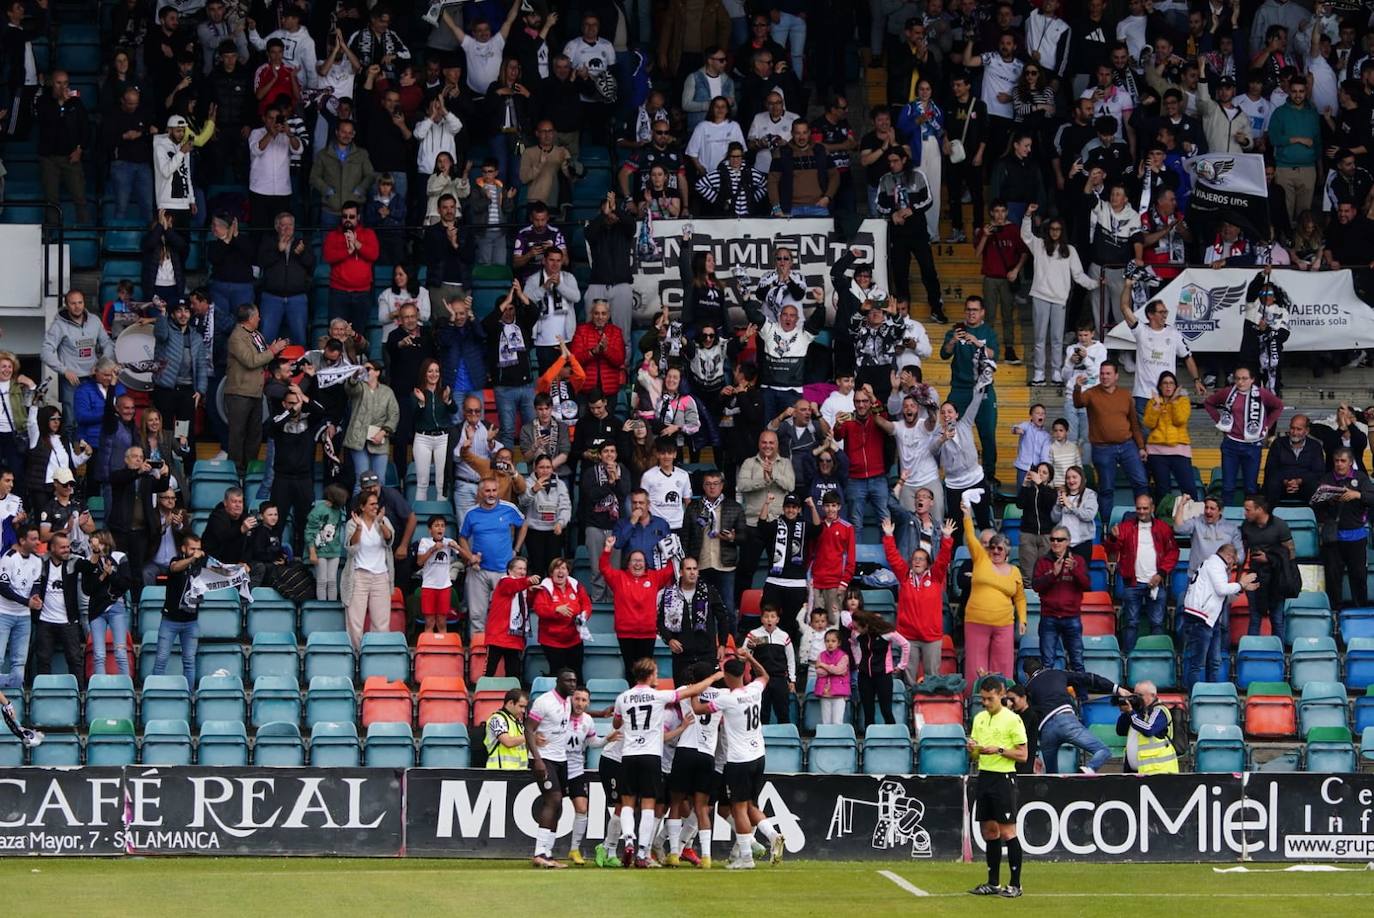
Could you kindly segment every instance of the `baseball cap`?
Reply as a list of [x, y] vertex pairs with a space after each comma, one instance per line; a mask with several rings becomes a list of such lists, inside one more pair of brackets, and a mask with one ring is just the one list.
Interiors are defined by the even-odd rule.
[[375, 472], [367, 471], [360, 476], [359, 482], [361, 487], [368, 487], [378, 485], [380, 481], [379, 477]]
[[836, 491], [832, 490], [826, 492], [822, 499], [822, 504], [841, 504], [840, 494]]
[[186, 118], [180, 115], [173, 115], [167, 120], [166, 129], [170, 130], [176, 128], [189, 128], [189, 123]]
[[74, 483], [74, 474], [69, 468], [58, 468], [53, 475], [53, 481], [56, 483], [68, 484], [69, 485]]
[[784, 499], [783, 506], [801, 506], [803, 502], [799, 495], [795, 493], [788, 493]]
[[1229, 75], [1221, 77], [1218, 81], [1218, 87], [1228, 86], [1233, 88], [1237, 85], [1235, 79]]

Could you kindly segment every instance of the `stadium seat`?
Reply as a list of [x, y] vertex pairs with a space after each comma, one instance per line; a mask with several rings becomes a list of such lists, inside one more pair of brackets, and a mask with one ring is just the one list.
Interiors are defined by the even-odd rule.
[[1293, 641], [1290, 660], [1290, 683], [1294, 689], [1300, 692], [1308, 682], [1340, 682], [1338, 656], [1334, 638], [1327, 636], [1320, 637], [1299, 637]]
[[254, 684], [263, 676], [280, 676], [288, 678], [294, 683], [299, 681], [300, 662], [294, 633], [286, 632], [259, 632], [253, 636], [249, 664], [249, 678]]
[[[49, 733], [42, 744], [29, 750], [31, 765], [45, 767], [64, 767], [79, 766], [82, 762], [82, 747], [80, 738], [76, 734], [58, 733]], [[10, 208], [6, 207], [7, 216]]]
[[1143, 680], [1153, 681], [1160, 692], [1172, 690], [1177, 684], [1177, 670], [1173, 640], [1168, 634], [1156, 635], [1143, 635], [1139, 637], [1127, 661], [1127, 683], [1134, 685]]
[[1203, 725], [1198, 732], [1198, 738], [1194, 748], [1194, 771], [1201, 773], [1239, 773], [1245, 771], [1246, 761], [1246, 748], [1239, 725], [1213, 723]]
[[246, 700], [242, 679], [237, 676], [223, 676], [207, 675], [200, 680], [196, 694], [196, 723], [201, 726], [208, 721], [243, 721], [245, 716]]
[[1081, 609], [1084, 636], [1115, 636], [1117, 623], [1115, 609], [1111, 595], [1104, 590], [1095, 590], [1084, 593]]
[[584, 649], [583, 679], [602, 679], [623, 678], [625, 671], [624, 662], [619, 650], [614, 642], [608, 643], [603, 642], [586, 645]]
[[242, 615], [237, 593], [231, 601], [223, 598], [210, 598], [215, 594], [208, 594], [199, 607], [200, 641], [238, 640], [242, 633]]
[[[485, 717], [500, 707], [508, 687], [497, 690], [482, 690], [470, 697], [464, 680], [460, 677], [431, 676], [420, 684], [417, 707], [417, 722], [422, 730], [428, 723], [455, 723], [467, 725], [471, 709], [481, 709], [485, 715], [480, 722], [485, 723]], [[518, 680], [495, 680], [481, 679], [479, 684], [495, 681], [514, 683], [518, 688]]]
[[[467, 681], [474, 685], [478, 679], [486, 674], [487, 650], [484, 635], [479, 632], [471, 636], [468, 649]], [[505, 672], [505, 664], [504, 659], [497, 667], [502, 676], [519, 675]]]
[[612, 679], [587, 679], [586, 684], [590, 694], [590, 709], [599, 710], [613, 705], [620, 694], [629, 688], [628, 684], [622, 677]]
[[858, 747], [854, 727], [849, 724], [818, 724], [815, 729], [815, 735], [810, 742], [807, 758], [807, 772], [813, 774], [852, 774], [858, 772]]
[[122, 675], [94, 674], [88, 679], [86, 706], [86, 720], [88, 724], [100, 719], [124, 719], [132, 722], [135, 718], [135, 697], [133, 683], [130, 677]]
[[761, 611], [762, 589], [745, 589], [741, 595], [739, 610], [740, 617], [758, 617]]
[[422, 727], [419, 752], [420, 756], [419, 767], [469, 768], [471, 758], [469, 733], [465, 723], [428, 723]]
[[33, 725], [39, 727], [76, 727], [80, 721], [80, 701], [76, 676], [71, 674], [46, 674], [33, 677], [28, 715]]
[[1251, 682], [1262, 682], [1271, 683], [1285, 681], [1283, 644], [1276, 636], [1246, 636], [1241, 638], [1236, 658], [1236, 682], [1242, 690], [1247, 690]]
[[275, 722], [285, 722], [296, 723], [300, 721], [301, 705], [299, 686], [294, 676], [266, 675], [258, 677], [254, 682], [251, 706], [251, 723], [256, 728], [261, 728], [265, 724]]
[[344, 632], [346, 628], [345, 614], [342, 606], [339, 602], [330, 600], [307, 600], [302, 604], [300, 618], [300, 634], [307, 639], [317, 631], [332, 632]]
[[305, 724], [309, 727], [319, 722], [352, 722], [356, 716], [354, 687], [351, 679], [341, 676], [325, 676], [315, 676], [310, 680], [306, 698]]
[[552, 676], [541, 676], [536, 678], [531, 682], [529, 691], [532, 698], [537, 698], [543, 694], [554, 689], [556, 685], [556, 678]]
[[143, 683], [140, 713], [140, 719], [145, 723], [155, 720], [185, 721], [189, 723], [191, 719], [191, 700], [189, 688], [183, 675], [163, 675], [161, 676], [147, 676]]
[[455, 633], [440, 634], [434, 633], [424, 633], [419, 636], [416, 648], [414, 664], [414, 680], [418, 685], [433, 676], [463, 678], [464, 672], [463, 644], [460, 636]]
[[171, 767], [176, 766], [188, 766], [192, 764], [193, 754], [192, 740], [187, 720], [176, 720], [159, 719], [145, 722], [141, 752], [141, 763], [147, 765]]
[[196, 663], [197, 678], [199, 679], [223, 670], [236, 677], [242, 679], [245, 671], [243, 646], [237, 642], [225, 643], [211, 643], [201, 642], [197, 648]]
[[258, 727], [255, 737], [253, 755], [255, 765], [269, 767], [302, 767], [305, 763], [305, 749], [299, 726], [294, 722], [284, 722], [279, 721], [262, 724]]
[[1354, 773], [1357, 769], [1357, 757], [1350, 730], [1344, 726], [1320, 727], [1311, 728], [1307, 735], [1306, 770], [1310, 772], [1335, 773]]
[[1355, 698], [1354, 705], [1354, 732], [1362, 734], [1366, 726], [1374, 726], [1374, 685], [1366, 689], [1366, 694]]
[[1344, 683], [1349, 691], [1364, 691], [1374, 684], [1374, 637], [1355, 637], [1346, 640], [1345, 667], [1345, 676]]
[[103, 718], [90, 721], [88, 730], [86, 752], [86, 764], [93, 766], [117, 766], [134, 765], [136, 758], [136, 742], [133, 722], [131, 718]]
[[208, 721], [200, 725], [197, 755], [197, 763], [203, 766], [247, 766], [249, 758], [249, 749], [247, 736], [244, 724], [240, 721]]
[[965, 705], [963, 695], [916, 694], [913, 699], [913, 706], [918, 723], [928, 726], [934, 724], [963, 724]]
[[389, 681], [404, 683], [409, 677], [410, 657], [404, 632], [368, 632], [363, 635], [359, 656], [359, 677], [365, 684], [372, 676], [380, 676]]
[[1297, 735], [1297, 713], [1290, 686], [1284, 682], [1253, 682], [1247, 689], [1245, 705], [1245, 731], [1247, 735], [1264, 739], [1288, 739]]
[[909, 728], [904, 724], [872, 724], [866, 729], [863, 741], [863, 773], [868, 774], [911, 774], [913, 762], [913, 749]]
[[1374, 607], [1346, 608], [1340, 612], [1340, 628], [1343, 641], [1348, 647], [1355, 638], [1374, 639]]
[[803, 749], [799, 733], [795, 724], [785, 724], [763, 724], [762, 731], [765, 747], [765, 769], [770, 774], [791, 774], [803, 772]]
[[969, 761], [964, 730], [960, 724], [927, 724], [921, 729], [918, 744], [918, 758], [917, 773], [924, 775], [967, 775]]
[[1085, 632], [1083, 639], [1084, 667], [1086, 671], [1118, 684], [1123, 681], [1123, 667], [1119, 643], [1114, 632], [1105, 634], [1089, 635]]
[[343, 631], [331, 632], [316, 631], [307, 636], [304, 663], [304, 678], [309, 685], [316, 677], [327, 676], [347, 678], [351, 682], [354, 677], [356, 665], [353, 646], [347, 633]]
[[365, 767], [409, 768], [414, 765], [415, 758], [414, 737], [409, 722], [404, 723], [388, 722], [374, 722], [367, 727], [364, 763]]
[[[1334, 631], [1332, 611], [1324, 606], [1319, 608], [1306, 606], [1290, 607], [1284, 616], [1285, 643], [1291, 646], [1300, 638], [1315, 637], [1330, 637]], [[1322, 596], [1323, 604], [1327, 600], [1324, 594], [1315, 594]]]
[[1080, 700], [1081, 720], [1085, 725], [1090, 726], [1097, 724], [1109, 725], [1114, 727], [1121, 712], [1114, 696], [1100, 696]]
[[295, 605], [275, 590], [264, 588], [255, 588], [253, 592], [254, 600], [246, 612], [246, 632], [250, 639], [261, 633], [295, 633], [297, 615]]
[[361, 724], [365, 730], [378, 723], [402, 723], [409, 725], [412, 719], [412, 708], [410, 692], [404, 681], [390, 681], [384, 676], [377, 675], [368, 678], [364, 684], [362, 699]]
[[1033, 630], [1028, 626], [1026, 634], [1021, 637], [1017, 648], [1014, 666], [1014, 680], [1018, 682], [1025, 682], [1027, 677], [1024, 668], [1024, 661], [1030, 658], [1039, 658], [1040, 650], [1038, 630]]
[[1189, 726], [1196, 735], [1202, 727], [1211, 724], [1239, 725], [1240, 705], [1238, 694], [1234, 683], [1219, 683], [1199, 682], [1194, 685], [1189, 704]]
[[1374, 725], [1364, 728], [1360, 735], [1360, 756], [1361, 764], [1368, 768], [1371, 763], [1374, 763]]
[[317, 767], [357, 767], [360, 763], [359, 739], [356, 725], [350, 720], [345, 722], [334, 722], [324, 721], [312, 724], [309, 755], [311, 765]]
[[1298, 703], [1298, 719], [1300, 735], [1305, 737], [1309, 731], [1315, 727], [1333, 726], [1348, 727], [1348, 715], [1347, 700], [1344, 686], [1338, 682], [1309, 682], [1302, 688]]

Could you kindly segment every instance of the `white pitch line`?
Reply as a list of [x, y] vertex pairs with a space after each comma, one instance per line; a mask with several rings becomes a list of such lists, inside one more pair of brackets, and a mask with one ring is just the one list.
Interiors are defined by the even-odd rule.
[[930, 894], [911, 883], [907, 880], [891, 871], [885, 870], [880, 870], [879, 874], [913, 896], [922, 897], [926, 897]]

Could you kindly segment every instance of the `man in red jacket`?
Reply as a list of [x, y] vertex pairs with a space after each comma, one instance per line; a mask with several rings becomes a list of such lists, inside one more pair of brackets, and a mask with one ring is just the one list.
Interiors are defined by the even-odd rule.
[[889, 491], [885, 453], [886, 438], [893, 434], [893, 424], [882, 414], [871, 386], [866, 384], [854, 393], [854, 413], [840, 412], [832, 435], [837, 442], [843, 441], [845, 454], [849, 461], [849, 481], [846, 488], [847, 514], [851, 524], [857, 531], [863, 527], [865, 502], [870, 504], [877, 519], [884, 521], [889, 520], [888, 501]]
[[1139, 618], [1143, 607], [1149, 622], [1151, 634], [1162, 633], [1164, 628], [1164, 603], [1169, 579], [1178, 562], [1179, 552], [1171, 526], [1154, 516], [1154, 502], [1147, 493], [1135, 497], [1135, 516], [1128, 516], [1110, 530], [1105, 544], [1109, 558], [1117, 559], [1117, 577], [1123, 585], [1123, 601], [1122, 605], [1124, 650], [1129, 655], [1136, 642]]
[[[823, 499], [823, 517], [815, 545], [811, 568], [811, 586], [818, 594], [816, 605], [826, 609], [832, 627], [837, 623], [843, 597], [855, 573], [856, 559], [856, 542], [854, 526], [839, 518], [840, 498], [838, 491], [827, 491]], [[806, 503], [814, 508], [814, 498], [806, 497]]]
[[933, 564], [929, 553], [923, 549], [914, 550], [909, 562], [901, 556], [894, 537], [895, 526], [891, 519], [885, 519], [882, 524], [885, 555], [900, 584], [899, 589], [896, 631], [916, 646], [919, 653], [911, 653], [908, 658], [907, 681], [914, 686], [922, 670], [926, 679], [939, 673], [943, 643], [943, 612], [946, 577], [953, 554], [954, 520], [946, 519], [942, 525], [942, 537]]
[[611, 312], [608, 300], [598, 299], [593, 301], [588, 320], [576, 327], [570, 348], [573, 355], [582, 366], [586, 374], [585, 380], [579, 387], [581, 395], [600, 390], [613, 400], [625, 381], [626, 348], [622, 330], [610, 322]]
[[1055, 527], [1049, 535], [1050, 552], [1039, 559], [1033, 568], [1032, 587], [1041, 598], [1041, 617], [1039, 626], [1040, 656], [1048, 669], [1064, 669], [1066, 656], [1068, 671], [1084, 673], [1081, 611], [1083, 596], [1090, 586], [1086, 563], [1069, 551], [1070, 534], [1065, 527]]
[[375, 316], [376, 304], [373, 295], [373, 267], [379, 257], [379, 242], [374, 230], [360, 225], [358, 202], [348, 201], [340, 208], [340, 224], [325, 235], [323, 243], [323, 258], [330, 267], [329, 288], [329, 316], [347, 318], [356, 329], [366, 329], [370, 319]]
[[656, 570], [648, 570], [644, 552], [636, 549], [628, 554], [625, 570], [615, 569], [610, 560], [616, 542], [615, 535], [607, 535], [598, 567], [614, 597], [614, 627], [622, 654], [627, 682], [632, 682], [632, 666], [639, 659], [652, 658], [657, 634], [657, 599], [659, 591], [671, 584], [676, 576], [676, 567], [671, 564]]

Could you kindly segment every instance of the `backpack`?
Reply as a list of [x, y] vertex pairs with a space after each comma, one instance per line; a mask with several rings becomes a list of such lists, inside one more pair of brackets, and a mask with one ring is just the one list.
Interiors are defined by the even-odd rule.
[[300, 602], [315, 598], [315, 577], [310, 567], [305, 562], [292, 562], [285, 565], [277, 577], [273, 587], [286, 598], [294, 602]]

